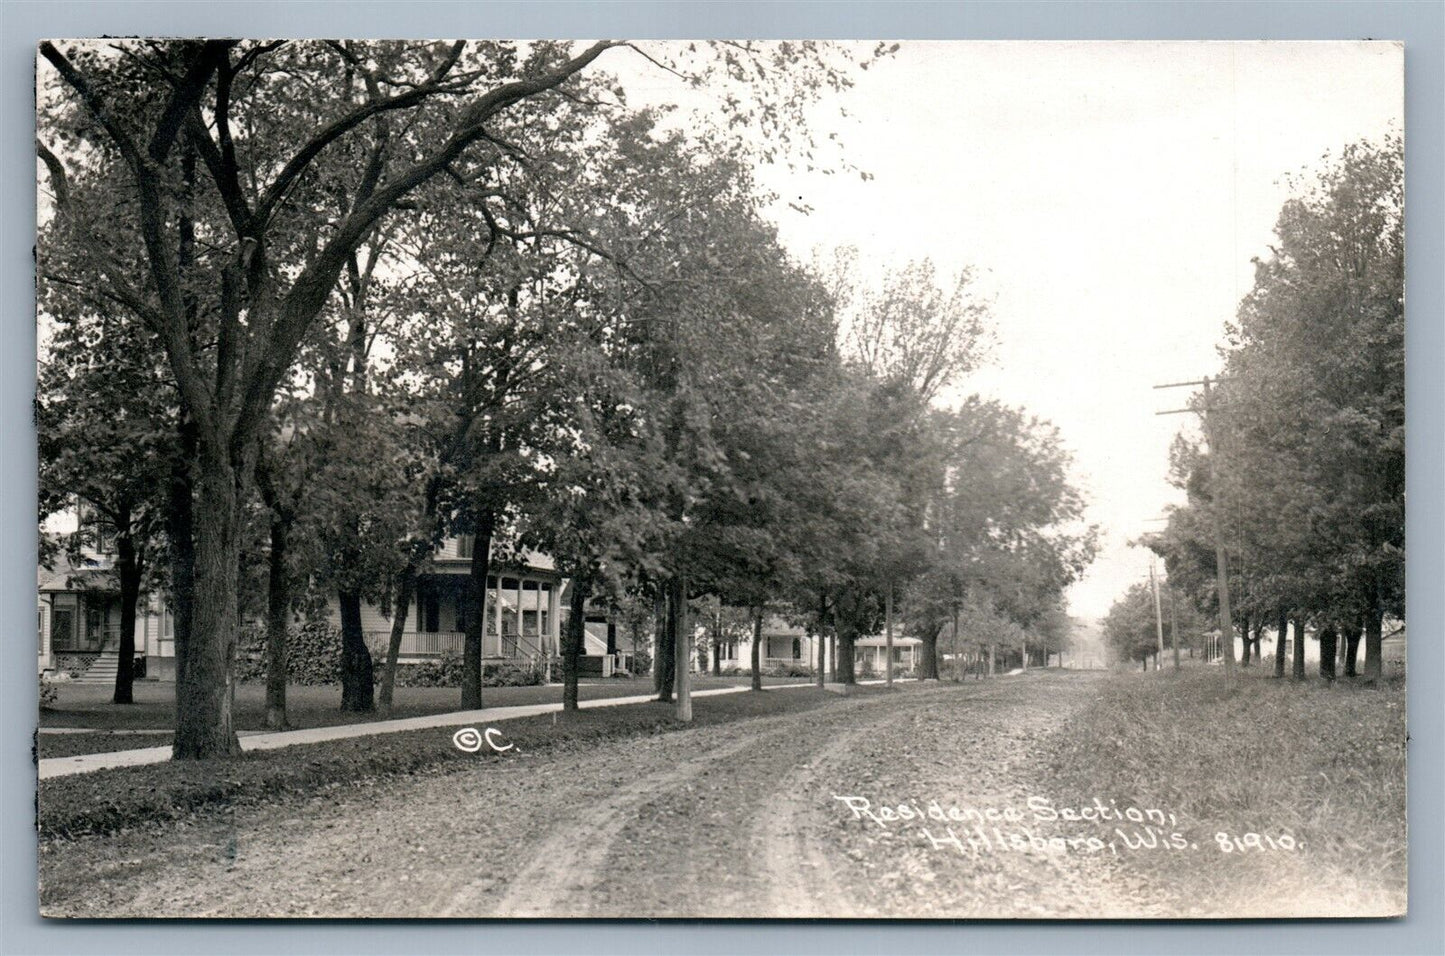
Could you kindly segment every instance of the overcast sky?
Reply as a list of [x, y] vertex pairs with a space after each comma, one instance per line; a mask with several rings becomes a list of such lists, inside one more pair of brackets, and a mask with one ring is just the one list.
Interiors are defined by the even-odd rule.
[[905, 42], [896, 55], [860, 74], [845, 100], [851, 120], [840, 119], [832, 102], [816, 111], [820, 128], [839, 131], [851, 162], [875, 177], [823, 176], [769, 169], [763, 179], [788, 199], [801, 199], [815, 211], [805, 217], [780, 206], [777, 216], [785, 242], [804, 260], [818, 247], [855, 244], [868, 264], [892, 265], [927, 256], [946, 272], [972, 265], [992, 305], [998, 340], [993, 363], [958, 386], [1018, 404], [1057, 424], [1075, 456], [1075, 479], [1090, 499], [1089, 520], [1101, 525], [1103, 549], [1091, 570], [1069, 593], [1072, 614], [1102, 616], [1118, 594], [1148, 573], [1148, 551], [1127, 545], [1180, 496], [1165, 480], [1169, 442], [1190, 417], [1154, 415], [1185, 404], [1189, 390], [1154, 391], [1153, 384], [1194, 379], [1217, 371], [1223, 327], [1252, 283], [1252, 257], [1266, 255], [1278, 209], [1288, 194], [1283, 178], [1354, 140], [1403, 128], [1402, 52], [1395, 44], [1332, 42]]

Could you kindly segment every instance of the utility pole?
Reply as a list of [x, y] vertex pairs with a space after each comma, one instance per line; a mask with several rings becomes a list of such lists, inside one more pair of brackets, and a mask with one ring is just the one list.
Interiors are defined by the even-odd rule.
[[1162, 615], [1159, 589], [1155, 569], [1155, 559], [1151, 556], [1149, 576], [1155, 611], [1157, 647], [1156, 656], [1156, 671], [1161, 660], [1164, 650]]
[[[1209, 451], [1210, 485], [1214, 500], [1209, 509], [1212, 532], [1215, 542], [1217, 586], [1220, 630], [1226, 679], [1233, 680], [1235, 666], [1233, 642], [1233, 629], [1228, 586], [1228, 561], [1219, 513], [1220, 509], [1221, 488], [1218, 480], [1221, 469], [1217, 466], [1221, 451], [1213, 429], [1212, 415], [1213, 409], [1210, 377], [1206, 376], [1200, 381], [1172, 383], [1153, 386], [1157, 389], [1202, 385], [1203, 393], [1202, 422]], [[1161, 415], [1196, 412], [1200, 410], [1185, 408], [1155, 413]]]

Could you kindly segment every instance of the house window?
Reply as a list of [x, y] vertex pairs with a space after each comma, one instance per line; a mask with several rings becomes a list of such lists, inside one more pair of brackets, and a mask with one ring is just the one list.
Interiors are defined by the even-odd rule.
[[459, 536], [458, 541], [457, 550], [459, 558], [468, 559], [472, 558], [475, 544], [475, 536], [470, 534], [464, 534]]
[[108, 520], [98, 520], [94, 528], [94, 539], [97, 552], [103, 555], [109, 555], [114, 553], [116, 549], [116, 537], [117, 533], [116, 526]]
[[98, 555], [109, 555], [115, 552], [116, 527], [114, 523], [87, 504], [82, 506], [78, 515], [81, 540]]
[[75, 649], [75, 609], [71, 607], [63, 607], [58, 605], [53, 608], [51, 626], [52, 649], [59, 651]]

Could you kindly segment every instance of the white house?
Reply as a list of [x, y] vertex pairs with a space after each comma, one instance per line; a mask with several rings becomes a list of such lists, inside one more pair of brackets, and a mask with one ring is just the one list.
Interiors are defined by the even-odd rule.
[[[789, 623], [779, 615], [768, 614], [764, 619], [762, 628], [761, 665], [764, 669], [787, 667], [813, 668], [817, 665], [818, 649], [818, 638], [802, 627]], [[750, 630], [745, 637], [721, 643], [716, 649], [722, 672], [751, 670], [752, 637]], [[824, 647], [825, 663], [832, 664], [829, 649]], [[699, 626], [706, 626], [706, 621], [698, 621]]]
[[[120, 586], [113, 569], [112, 536], [98, 526], [78, 555], [57, 554], [51, 568], [37, 567], [38, 627], [38, 673], [69, 674], [89, 683], [113, 683], [118, 663], [121, 611]], [[136, 608], [135, 649], [139, 675], [174, 679], [174, 645], [173, 620], [158, 595], [141, 594]], [[79, 530], [83, 516], [76, 512], [53, 516], [43, 531], [55, 537], [68, 537]]]

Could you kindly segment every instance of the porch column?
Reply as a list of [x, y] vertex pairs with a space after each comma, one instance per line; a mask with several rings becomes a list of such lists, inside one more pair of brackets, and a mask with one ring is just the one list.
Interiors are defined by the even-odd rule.
[[548, 654], [560, 645], [560, 623], [559, 616], [560, 602], [559, 598], [560, 582], [554, 581], [548, 590], [547, 625], [546, 629], [547, 647]]
[[499, 656], [503, 640], [502, 633], [502, 611], [501, 607], [502, 581], [502, 576], [499, 570], [495, 578], [495, 599], [492, 606], [496, 642]]
[[524, 621], [523, 603], [524, 597], [524, 578], [520, 576], [517, 578], [516, 595], [515, 622], [519, 643], [524, 639], [524, 629], [523, 625]]

